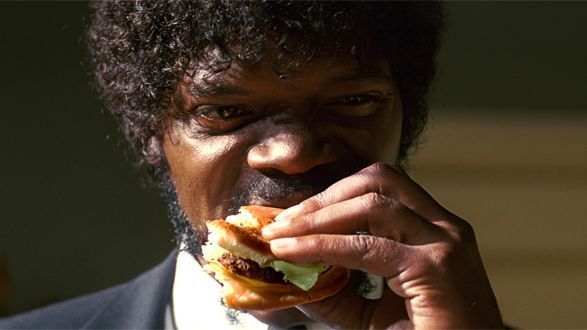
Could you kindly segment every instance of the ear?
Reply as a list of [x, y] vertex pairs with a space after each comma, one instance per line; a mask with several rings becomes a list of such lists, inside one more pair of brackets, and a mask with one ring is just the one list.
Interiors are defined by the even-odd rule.
[[151, 166], [156, 166], [160, 164], [162, 160], [162, 148], [161, 139], [157, 136], [152, 136], [147, 140], [143, 149], [143, 155], [147, 163]]

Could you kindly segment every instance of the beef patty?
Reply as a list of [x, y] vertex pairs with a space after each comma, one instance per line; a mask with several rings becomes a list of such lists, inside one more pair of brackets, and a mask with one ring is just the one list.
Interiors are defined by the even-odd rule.
[[228, 253], [224, 253], [217, 261], [233, 273], [264, 282], [285, 284], [284, 274], [269, 267], [260, 267], [259, 264], [252, 260], [236, 257]]

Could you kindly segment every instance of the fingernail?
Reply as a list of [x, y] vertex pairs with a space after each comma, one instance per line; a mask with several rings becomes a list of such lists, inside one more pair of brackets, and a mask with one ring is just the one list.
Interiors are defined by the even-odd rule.
[[279, 222], [273, 222], [262, 228], [262, 233], [263, 237], [270, 239], [278, 234], [282, 229], [287, 227], [290, 223], [287, 221], [281, 221]]
[[286, 250], [294, 245], [296, 239], [292, 238], [281, 238], [279, 239], [272, 240], [270, 241], [271, 249], [274, 250]]
[[291, 219], [297, 216], [301, 213], [303, 208], [300, 204], [299, 204], [285, 210], [276, 216], [275, 220], [278, 221], [286, 220]]

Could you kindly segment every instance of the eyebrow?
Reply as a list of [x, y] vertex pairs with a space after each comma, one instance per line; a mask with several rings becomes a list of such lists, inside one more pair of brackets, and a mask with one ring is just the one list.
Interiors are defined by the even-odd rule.
[[[250, 95], [250, 92], [240, 87], [208, 83], [191, 83], [188, 88], [188, 92], [192, 95], [197, 96], [197, 95], [214, 96], [241, 95]], [[371, 78], [384, 77], [385, 75], [383, 71], [379, 69], [363, 69], [355, 72], [347, 73], [334, 77], [330, 79], [330, 84], [334, 84]]]
[[355, 72], [347, 73], [331, 78], [330, 83], [333, 84], [346, 82], [359, 80], [371, 78], [385, 77], [386, 75], [382, 70], [378, 69], [370, 68], [372, 69], [363, 69]]
[[201, 84], [193, 83], [188, 86], [188, 92], [193, 95], [206, 95], [210, 96], [212, 95], [216, 96], [237, 95], [247, 95], [251, 93], [246, 90], [239, 87], [234, 86], [230, 86], [218, 84], [211, 84], [207, 83]]

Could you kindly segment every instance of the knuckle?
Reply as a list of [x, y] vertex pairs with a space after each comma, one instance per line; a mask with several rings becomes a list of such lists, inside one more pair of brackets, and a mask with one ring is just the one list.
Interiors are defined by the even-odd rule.
[[371, 192], [366, 194], [362, 197], [365, 208], [368, 209], [377, 208], [382, 206], [387, 205], [392, 203], [390, 198], [378, 192]]
[[408, 208], [402, 203], [396, 199], [387, 196], [387, 195], [375, 192], [371, 192], [363, 196], [363, 204], [366, 209], [376, 209], [384, 214], [402, 214], [407, 212]]
[[465, 260], [469, 260], [472, 251], [476, 251], [476, 241], [473, 227], [467, 222], [464, 220], [460, 219], [453, 224], [453, 229], [449, 231], [447, 238], [438, 243], [435, 249], [430, 252], [432, 261], [437, 269], [442, 269], [446, 271], [456, 268]]
[[327, 197], [325, 192], [321, 192], [302, 202], [304, 208], [311, 210], [317, 210], [323, 208], [323, 206], [327, 204], [326, 203]]
[[407, 212], [407, 207], [399, 201], [395, 199], [389, 198], [386, 204], [386, 205], [393, 213], [400, 214]]
[[452, 260], [459, 259], [457, 258], [460, 253], [460, 248], [457, 244], [451, 243], [450, 242], [448, 243], [443, 244], [442, 248], [438, 249], [436, 254], [437, 260], [438, 261], [442, 264], [447, 264], [451, 263]]
[[319, 225], [319, 219], [312, 213], [304, 215], [299, 219], [297, 220], [296, 225], [299, 226], [303, 233], [312, 233], [316, 231], [320, 226]]
[[382, 162], [376, 162], [372, 164], [366, 169], [370, 172], [380, 173], [386, 175], [395, 174], [396, 170], [390, 165], [386, 163]]
[[381, 162], [376, 162], [367, 167], [364, 174], [368, 176], [370, 185], [373, 190], [386, 195], [389, 195], [392, 191], [390, 183], [397, 180], [398, 175], [398, 171], [388, 164]]
[[452, 224], [453, 229], [451, 231], [451, 236], [454, 242], [459, 245], [462, 244], [472, 244], [476, 241], [474, 228], [470, 223], [460, 218], [455, 218]]
[[319, 251], [323, 252], [327, 251], [330, 247], [330, 245], [326, 242], [317, 238], [311, 239], [310, 239], [306, 237], [295, 237], [294, 239], [298, 242], [304, 245], [305, 249], [308, 251]]
[[378, 251], [377, 246], [377, 240], [373, 236], [365, 235], [355, 235], [351, 241], [352, 246], [351, 247], [356, 253], [360, 257], [357, 261], [356, 268], [360, 269], [364, 269], [371, 259], [372, 261]]
[[398, 178], [398, 177], [402, 175], [398, 170], [391, 165], [382, 162], [378, 162], [371, 165], [373, 166], [372, 171], [378, 176], [388, 180], [394, 180]]
[[452, 269], [454, 264], [458, 262], [459, 258], [458, 255], [460, 254], [457, 247], [453, 244], [447, 242], [443, 242], [438, 245], [434, 249], [429, 252], [430, 259], [432, 268], [442, 273], [446, 273]]
[[442, 230], [446, 236], [446, 240], [454, 244], [461, 245], [459, 244], [468, 245], [475, 244], [476, 240], [475, 230], [471, 224], [465, 220], [451, 214], [449, 214], [445, 219], [438, 222], [436, 222]]
[[326, 236], [322, 235], [311, 235], [304, 237], [299, 237], [298, 239], [306, 241], [307, 245], [308, 251], [315, 251], [327, 254], [334, 253], [338, 252], [341, 248], [337, 240], [330, 239]]

